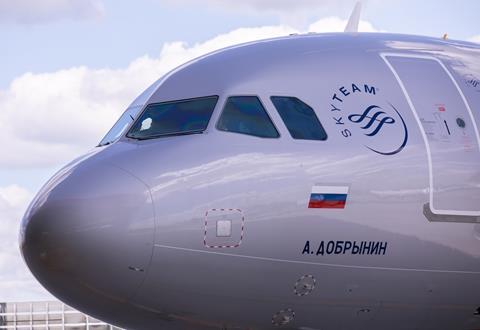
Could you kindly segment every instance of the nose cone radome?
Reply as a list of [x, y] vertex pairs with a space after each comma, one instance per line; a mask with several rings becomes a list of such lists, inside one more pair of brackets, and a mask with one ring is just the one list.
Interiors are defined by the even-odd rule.
[[96, 164], [82, 164], [72, 169], [66, 168], [58, 173], [38, 194], [24, 217], [20, 237], [20, 246], [24, 259], [32, 272], [45, 288], [65, 302], [84, 311], [90, 311], [93, 304], [98, 312], [100, 304], [124, 302], [136, 292], [143, 280], [151, 259], [154, 235], [154, 217], [152, 201], [148, 187], [135, 177], [121, 169], [110, 165]]

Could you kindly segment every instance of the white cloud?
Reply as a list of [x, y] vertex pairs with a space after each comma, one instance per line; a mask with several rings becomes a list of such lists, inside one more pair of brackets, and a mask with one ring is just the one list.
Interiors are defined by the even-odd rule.
[[[351, 13], [357, 0], [257, 0], [244, 0], [240, 1], [234, 0], [158, 0], [178, 6], [194, 5], [208, 6], [209, 8], [236, 13], [241, 12], [252, 15], [263, 14], [272, 14], [278, 16], [283, 22], [301, 29], [308, 25], [308, 21], [315, 17], [334, 15], [345, 15], [345, 19]], [[359, 2], [367, 2], [365, 0]]]
[[25, 0], [0, 0], [0, 22], [11, 22], [23, 24], [33, 24], [59, 20], [64, 19], [81, 19], [102, 17], [104, 11], [104, 7], [101, 0], [43, 0], [39, 1]]
[[30, 192], [23, 188], [17, 185], [10, 185], [5, 187], [0, 187], [0, 200], [2, 200], [5, 207], [14, 209], [23, 208], [27, 204], [32, 196], [31, 196]]
[[[337, 17], [328, 17], [319, 20], [309, 26], [308, 30], [311, 32], [316, 32], [320, 33], [325, 32], [343, 32], [348, 20], [341, 19]], [[361, 20], [359, 23], [359, 32], [379, 32], [381, 31], [375, 28], [370, 22]]]
[[12, 301], [34, 299], [43, 299], [52, 297], [41, 287], [28, 270], [20, 254], [18, 243], [18, 235], [21, 218], [32, 196], [30, 192], [16, 184], [4, 187], [0, 187], [0, 293], [0, 297], [1, 301]]
[[328, 8], [333, 9], [346, 6], [351, 6], [353, 9], [353, 4], [358, 0], [298, 0], [294, 1], [288, 0], [241, 0], [243, 1], [229, 0], [165, 0], [163, 1], [179, 4], [196, 4], [201, 3], [213, 7], [215, 7], [231, 11], [236, 11], [239, 9], [247, 10], [279, 12], [306, 11], [306, 10], [311, 12], [321, 8]]
[[468, 39], [468, 41], [479, 43], [480, 43], [480, 35], [475, 35], [477, 36], [474, 36]]
[[94, 146], [132, 99], [149, 83], [153, 81], [165, 71], [159, 70], [156, 61], [148, 57], [141, 57], [130, 64], [127, 68], [119, 70], [104, 69], [100, 70], [92, 70], [85, 67], [72, 68], [51, 73], [37, 74], [27, 73], [15, 79], [7, 90], [0, 92], [0, 138], [9, 143], [3, 143], [4, 154], [0, 160], [0, 166], [24, 166], [31, 167], [54, 165], [68, 160]]
[[[169, 70], [191, 59], [220, 48], [248, 41], [286, 35], [300, 31], [285, 25], [251, 28], [241, 28], [218, 36], [202, 43], [198, 43], [190, 46], [181, 42], [168, 43], [164, 45], [158, 57], [143, 56], [132, 61], [125, 69], [90, 69], [86, 67], [77, 67], [50, 73], [27, 73], [13, 80], [8, 89], [0, 91], [0, 139], [4, 141], [2, 155], [0, 159], [0, 168], [23, 167], [57, 166], [70, 160], [97, 144], [102, 137], [113, 124], [120, 114], [141, 91]], [[335, 17], [330, 17], [315, 22], [306, 30], [319, 32], [330, 31], [342, 31], [346, 21]], [[361, 30], [374, 31], [373, 27], [367, 22], [361, 22]]]

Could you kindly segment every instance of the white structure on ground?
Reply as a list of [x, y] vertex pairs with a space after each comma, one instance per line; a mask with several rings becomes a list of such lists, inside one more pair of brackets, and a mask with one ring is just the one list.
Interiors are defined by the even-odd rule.
[[119, 328], [108, 324], [93, 318], [70, 307], [59, 301], [45, 301], [41, 302], [12, 302], [0, 303], [0, 330], [6, 329], [11, 330], [29, 329], [32, 330], [49, 329], [88, 330], [92, 329], [99, 330], [118, 330]]

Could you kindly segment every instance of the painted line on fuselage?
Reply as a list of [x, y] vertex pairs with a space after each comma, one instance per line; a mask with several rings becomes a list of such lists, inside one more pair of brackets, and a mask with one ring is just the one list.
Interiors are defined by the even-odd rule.
[[404, 268], [388, 267], [370, 266], [348, 265], [326, 263], [322, 263], [303, 261], [283, 259], [264, 257], [244, 255], [212, 251], [209, 251], [194, 249], [158, 244], [154, 244], [155, 247], [176, 250], [199, 253], [210, 254], [234, 257], [257, 260], [301, 264], [340, 268], [357, 269], [376, 270], [395, 271], [418, 272], [445, 273], [480, 275], [480, 271], [445, 270], [427, 269]]

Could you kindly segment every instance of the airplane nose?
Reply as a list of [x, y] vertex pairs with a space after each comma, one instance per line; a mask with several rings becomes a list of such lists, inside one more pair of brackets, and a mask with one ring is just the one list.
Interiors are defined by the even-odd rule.
[[151, 259], [154, 239], [154, 215], [152, 198], [148, 187], [133, 175], [113, 165], [98, 164], [92, 163], [63, 169], [48, 182], [35, 198], [24, 217], [20, 234], [20, 248], [25, 261], [33, 274], [46, 289], [68, 304], [83, 311], [89, 311], [92, 306], [110, 302], [124, 302], [133, 296], [143, 281]]

